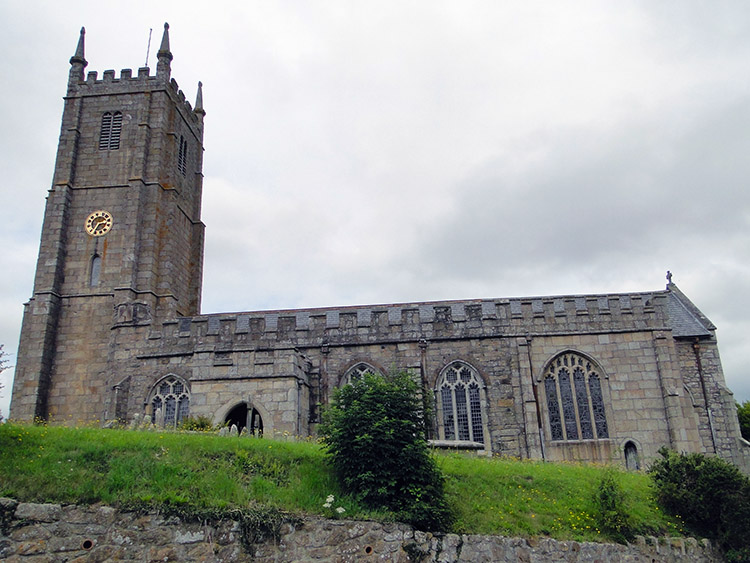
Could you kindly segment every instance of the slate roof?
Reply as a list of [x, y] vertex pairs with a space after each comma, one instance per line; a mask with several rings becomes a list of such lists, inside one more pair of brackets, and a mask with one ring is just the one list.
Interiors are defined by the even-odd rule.
[[710, 320], [698, 310], [696, 306], [673, 284], [669, 284], [667, 288], [668, 290], [668, 297], [667, 306], [670, 326], [674, 337], [707, 337], [712, 336], [713, 332], [716, 328]]

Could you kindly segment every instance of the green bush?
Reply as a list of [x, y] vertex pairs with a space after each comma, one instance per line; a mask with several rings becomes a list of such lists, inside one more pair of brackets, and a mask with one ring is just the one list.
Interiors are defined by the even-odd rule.
[[746, 547], [750, 533], [750, 480], [741, 474], [737, 467], [717, 457], [712, 457], [701, 454], [680, 454], [663, 448], [659, 451], [664, 459], [657, 460], [649, 470], [657, 490], [657, 499], [664, 509], [680, 517], [693, 532], [713, 540], [726, 550], [735, 560], [750, 561]]
[[335, 391], [330, 405], [324, 412], [324, 421], [321, 430], [335, 474], [346, 491], [357, 496], [365, 505], [375, 509], [384, 508], [394, 512], [399, 519], [422, 529], [436, 531], [448, 530], [453, 520], [444, 495], [444, 480], [430, 452], [425, 437], [425, 426], [428, 416], [425, 411], [421, 388], [408, 373], [395, 373], [387, 376], [368, 374], [348, 385]]
[[610, 468], [603, 475], [595, 491], [594, 503], [597, 509], [597, 518], [599, 527], [608, 532], [610, 536], [620, 542], [624, 542], [633, 538], [634, 534], [633, 526], [626, 502], [626, 495], [615, 470]]
[[736, 403], [737, 411], [741, 432], [742, 437], [747, 440], [750, 440], [750, 401], [745, 401], [742, 403]]
[[214, 428], [210, 417], [202, 416], [194, 417], [190, 416], [186, 418], [180, 423], [179, 428], [181, 430], [192, 431], [211, 432]]

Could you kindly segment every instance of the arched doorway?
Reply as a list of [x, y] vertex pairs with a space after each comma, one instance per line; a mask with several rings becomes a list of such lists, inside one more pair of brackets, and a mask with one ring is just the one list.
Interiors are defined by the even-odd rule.
[[242, 402], [231, 409], [227, 414], [225, 418], [225, 423], [229, 426], [236, 425], [239, 432], [241, 432], [243, 428], [247, 428], [247, 433], [257, 436], [262, 436], [263, 432], [263, 423], [261, 415], [256, 409], [249, 406], [247, 402]]
[[640, 470], [640, 464], [639, 457], [636, 445], [632, 441], [628, 441], [625, 445], [624, 450], [626, 468], [631, 471], [636, 471]]

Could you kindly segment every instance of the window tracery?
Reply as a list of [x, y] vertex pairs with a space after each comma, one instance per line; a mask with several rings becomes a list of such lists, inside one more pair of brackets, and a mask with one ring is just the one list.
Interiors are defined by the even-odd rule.
[[440, 439], [484, 442], [485, 429], [482, 413], [484, 401], [481, 382], [476, 371], [468, 365], [462, 362], [454, 362], [444, 369], [438, 381], [436, 394], [439, 401], [439, 415], [438, 420]]
[[370, 374], [374, 375], [379, 372], [372, 366], [364, 362], [360, 362], [348, 370], [345, 375], [343, 379], [343, 385], [349, 384], [362, 378], [366, 374]]
[[554, 441], [609, 438], [608, 430], [598, 366], [578, 353], [566, 352], [553, 359], [547, 368], [544, 378], [544, 395], [546, 400], [551, 439]]
[[152, 390], [148, 402], [151, 406], [151, 422], [156, 425], [171, 426], [176, 426], [189, 416], [190, 393], [187, 384], [179, 377], [171, 375], [158, 382]]

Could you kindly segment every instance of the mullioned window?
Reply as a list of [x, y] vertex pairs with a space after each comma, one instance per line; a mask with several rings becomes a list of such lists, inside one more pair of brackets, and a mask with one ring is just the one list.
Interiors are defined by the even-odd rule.
[[171, 375], [159, 381], [152, 390], [148, 402], [151, 406], [151, 422], [158, 426], [176, 426], [189, 416], [190, 393], [186, 382], [177, 376]]
[[558, 355], [547, 367], [544, 378], [544, 392], [547, 405], [551, 441], [602, 439], [610, 437], [606, 418], [600, 374], [601, 370], [590, 360], [579, 354], [568, 352]]
[[483, 443], [485, 432], [483, 414], [483, 391], [480, 378], [475, 370], [467, 364], [460, 362], [454, 362], [445, 368], [439, 377], [436, 389], [439, 408], [438, 425], [438, 432], [440, 439], [447, 440], [470, 441]]
[[370, 374], [374, 375], [378, 374], [378, 370], [372, 366], [364, 362], [360, 362], [354, 366], [349, 369], [344, 376], [343, 380], [343, 384], [349, 384], [362, 378], [366, 374]]

